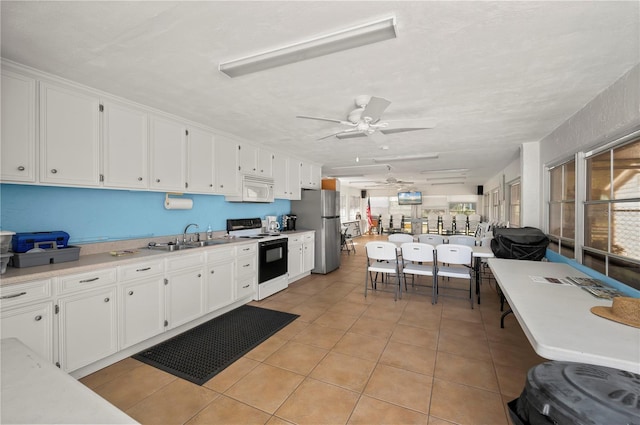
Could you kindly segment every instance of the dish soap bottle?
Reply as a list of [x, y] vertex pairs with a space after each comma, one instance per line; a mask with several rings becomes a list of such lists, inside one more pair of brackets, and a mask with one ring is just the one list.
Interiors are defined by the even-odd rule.
[[213, 238], [213, 234], [212, 229], [210, 224], [207, 229], [207, 239], [210, 240]]

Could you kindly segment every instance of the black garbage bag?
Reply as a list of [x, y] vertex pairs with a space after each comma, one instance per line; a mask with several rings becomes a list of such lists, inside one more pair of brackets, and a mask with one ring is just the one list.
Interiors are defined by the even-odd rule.
[[493, 230], [494, 236], [491, 242], [491, 247], [495, 257], [500, 258], [539, 261], [545, 256], [547, 247], [549, 243], [549, 239], [540, 229], [532, 227], [525, 227], [523, 228], [497, 228]]

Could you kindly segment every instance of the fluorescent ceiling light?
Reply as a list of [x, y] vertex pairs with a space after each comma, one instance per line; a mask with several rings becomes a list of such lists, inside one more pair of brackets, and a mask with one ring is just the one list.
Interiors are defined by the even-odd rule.
[[219, 70], [232, 78], [301, 61], [390, 39], [396, 38], [396, 17], [389, 17], [381, 20], [351, 28], [327, 35], [255, 55], [219, 64]]
[[377, 159], [374, 158], [373, 161], [377, 163], [381, 163], [399, 161], [423, 160], [426, 159], [437, 159], [440, 155], [437, 153], [426, 154], [409, 156], [404, 156], [388, 157]]
[[324, 167], [328, 170], [332, 170], [351, 169], [374, 168], [382, 168], [386, 169], [387, 167], [386, 165], [382, 164], [365, 164], [363, 165], [356, 165], [342, 166]]
[[458, 177], [453, 176], [449, 177], [429, 177], [426, 179], [427, 181], [440, 180], [462, 180], [466, 179], [466, 176], [460, 176]]
[[431, 183], [431, 185], [445, 185], [460, 184], [464, 184], [464, 182], [460, 181], [462, 182], [441, 182]]
[[470, 170], [466, 168], [460, 168], [458, 169], [450, 169], [430, 170], [426, 170], [420, 171], [420, 174], [441, 173], [460, 173], [467, 172]]

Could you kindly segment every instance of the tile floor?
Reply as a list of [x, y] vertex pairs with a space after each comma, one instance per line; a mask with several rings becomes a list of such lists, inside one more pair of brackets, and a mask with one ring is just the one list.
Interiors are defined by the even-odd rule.
[[129, 358], [81, 379], [83, 383], [143, 424], [431, 424], [510, 424], [504, 403], [518, 396], [524, 385], [527, 369], [546, 360], [534, 353], [513, 315], [508, 316], [505, 330], [499, 327], [499, 301], [493, 282], [482, 284], [482, 304], [472, 310], [466, 300], [441, 297], [437, 305], [431, 305], [430, 288], [418, 288], [405, 293], [402, 299], [394, 302], [392, 293], [377, 291], [364, 296], [365, 242], [380, 236], [356, 238], [357, 254], [343, 252], [341, 269], [326, 275], [312, 275], [292, 284], [288, 289], [253, 305], [300, 314], [299, 318], [201, 387]]

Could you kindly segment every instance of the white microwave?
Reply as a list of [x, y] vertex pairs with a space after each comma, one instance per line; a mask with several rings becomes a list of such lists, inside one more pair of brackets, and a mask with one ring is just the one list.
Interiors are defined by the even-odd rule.
[[274, 202], [274, 182], [272, 178], [258, 177], [256, 176], [242, 175], [241, 196], [226, 196], [225, 199], [231, 202], [244, 202], [267, 203]]

